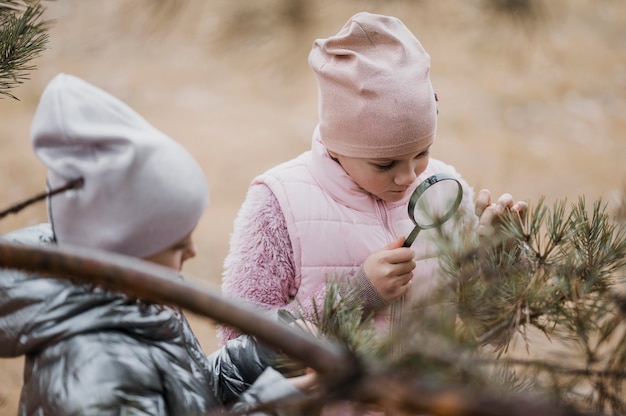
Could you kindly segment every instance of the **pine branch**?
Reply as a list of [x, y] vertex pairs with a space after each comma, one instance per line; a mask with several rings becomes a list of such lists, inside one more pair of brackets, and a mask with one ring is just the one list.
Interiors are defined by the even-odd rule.
[[5, 0], [0, 2], [0, 97], [5, 96], [17, 99], [10, 91], [29, 79], [29, 73], [35, 70], [36, 66], [30, 63], [45, 50], [48, 39], [47, 31], [50, 25], [49, 21], [41, 20], [44, 9], [40, 1], [28, 0]]
[[[486, 245], [484, 241], [475, 241], [463, 250], [449, 250], [443, 269], [459, 280], [459, 313], [462, 318], [460, 341], [495, 344], [495, 350], [500, 358], [507, 352], [508, 343], [515, 333], [524, 333], [523, 327], [535, 327], [554, 340], [573, 357], [579, 357], [574, 367], [561, 367], [530, 359], [523, 361], [507, 361], [526, 373], [543, 374], [544, 388], [552, 392], [557, 399], [578, 405], [585, 402], [588, 409], [619, 413], [626, 405], [626, 401], [620, 398], [626, 377], [622, 370], [626, 361], [626, 327], [623, 298], [616, 295], [626, 264], [626, 225], [618, 223], [607, 214], [607, 205], [597, 200], [589, 209], [583, 198], [568, 208], [564, 200], [549, 208], [541, 201], [528, 214], [523, 224], [511, 217], [503, 222], [503, 239]], [[511, 240], [516, 242], [517, 254], [511, 255]], [[524, 338], [529, 352], [533, 348], [528, 339]], [[496, 367], [507, 362], [501, 358], [501, 363], [488, 362]], [[523, 261], [514, 260], [519, 253]]]
[[[504, 393], [519, 392], [551, 397], [558, 402], [603, 414], [619, 413], [626, 405], [621, 393], [626, 379], [626, 324], [626, 297], [615, 293], [616, 283], [625, 266], [626, 248], [625, 226], [617, 224], [606, 212], [606, 205], [597, 200], [589, 210], [583, 198], [569, 207], [563, 200], [548, 208], [542, 200], [530, 210], [524, 221], [511, 217], [502, 222], [502, 238], [486, 241], [467, 234], [467, 230], [442, 232], [439, 236], [444, 276], [452, 277], [458, 288], [458, 311], [461, 318], [455, 332], [441, 324], [443, 313], [452, 309], [448, 289], [456, 285], [446, 284], [432, 295], [430, 305], [414, 310], [414, 315], [406, 318], [396, 337], [366, 341], [352, 349], [362, 359], [366, 368], [417, 375], [439, 384], [449, 386], [459, 382], [496, 397]], [[343, 311], [336, 292], [330, 291], [325, 302], [321, 325], [333, 329], [333, 336], [343, 342], [354, 344], [363, 330], [358, 324], [361, 311], [348, 308]], [[566, 365], [534, 359], [531, 354], [534, 346], [525, 331], [530, 327], [539, 329], [549, 341], [560, 345], [567, 355], [578, 359]], [[509, 341], [516, 334], [521, 335], [529, 355], [527, 360], [507, 357]], [[400, 355], [390, 354], [391, 345], [399, 346]], [[483, 348], [486, 343], [493, 346], [494, 355]], [[438, 305], [437, 312], [429, 314], [424, 311]], [[363, 354], [368, 348], [378, 352]], [[338, 330], [341, 323], [351, 322]]]

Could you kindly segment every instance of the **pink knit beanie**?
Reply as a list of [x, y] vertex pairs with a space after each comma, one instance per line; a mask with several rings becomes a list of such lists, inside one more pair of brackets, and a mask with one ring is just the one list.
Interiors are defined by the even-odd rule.
[[48, 84], [42, 95], [32, 123], [31, 138], [35, 152], [48, 168], [48, 186], [54, 189], [82, 176], [85, 182], [81, 188], [50, 197], [48, 201], [49, 215], [58, 243], [90, 247], [142, 258], [158, 253], [176, 243], [193, 230], [208, 204], [208, 187], [202, 169], [184, 148], [151, 125], [138, 114], [120, 100], [76, 77], [60, 73]]
[[404, 24], [397, 18], [361, 12], [351, 17], [338, 34], [329, 38], [316, 40], [309, 55], [309, 64], [317, 77], [319, 98], [319, 129], [322, 142], [328, 149], [348, 157], [367, 158], [381, 158], [394, 157], [412, 152], [422, 143], [426, 144], [434, 138], [436, 132], [437, 112], [434, 92], [429, 78], [430, 58], [420, 43]]

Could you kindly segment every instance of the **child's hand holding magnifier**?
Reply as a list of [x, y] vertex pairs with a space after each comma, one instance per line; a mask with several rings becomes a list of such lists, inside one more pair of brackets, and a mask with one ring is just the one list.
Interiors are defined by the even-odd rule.
[[408, 206], [408, 214], [415, 226], [406, 239], [400, 238], [378, 251], [371, 254], [364, 263], [364, 272], [376, 290], [386, 302], [391, 302], [405, 295], [409, 290], [416, 265], [415, 253], [410, 248], [421, 231], [438, 227], [450, 219], [456, 212], [461, 202], [463, 195], [463, 190], [460, 182], [454, 177], [443, 173], [439, 173], [426, 178], [412, 193]]
[[416, 265], [414, 258], [414, 253], [412, 249], [402, 246], [406, 238], [402, 237], [382, 248], [372, 253], [365, 261], [363, 265], [363, 271], [381, 297], [387, 302], [390, 303], [396, 300], [408, 292]]

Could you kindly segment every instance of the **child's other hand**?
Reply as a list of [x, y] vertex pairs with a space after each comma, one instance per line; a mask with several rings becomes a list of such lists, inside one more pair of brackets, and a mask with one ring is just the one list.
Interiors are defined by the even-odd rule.
[[406, 294], [410, 287], [413, 275], [413, 271], [416, 266], [414, 259], [414, 253], [412, 249], [402, 246], [406, 237], [402, 237], [380, 250], [373, 253], [366, 259], [363, 267], [366, 275], [372, 283], [375, 288], [385, 301], [391, 302]]
[[298, 376], [293, 377], [288, 379], [294, 387], [302, 392], [306, 392], [314, 390], [317, 386], [318, 382], [318, 378], [317, 374], [313, 369], [307, 368], [304, 375]]
[[475, 212], [479, 218], [478, 229], [478, 233], [480, 237], [492, 237], [498, 230], [502, 215], [507, 211], [518, 214], [516, 215], [522, 222], [528, 207], [527, 203], [523, 201], [519, 201], [515, 202], [513, 198], [510, 194], [506, 193], [499, 197], [496, 202], [492, 202], [490, 190], [482, 189], [477, 196]]

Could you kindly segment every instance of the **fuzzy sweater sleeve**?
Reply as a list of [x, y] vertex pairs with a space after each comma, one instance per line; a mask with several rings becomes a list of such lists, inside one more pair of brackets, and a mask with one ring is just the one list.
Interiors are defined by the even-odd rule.
[[[267, 185], [252, 185], [235, 219], [229, 250], [225, 260], [222, 278], [222, 292], [225, 296], [249, 301], [253, 307], [258, 307], [264, 310], [271, 310], [283, 307], [288, 304], [297, 291], [292, 249], [284, 217], [276, 199]], [[218, 339], [222, 344], [240, 334], [232, 328], [222, 325], [217, 328]]]

